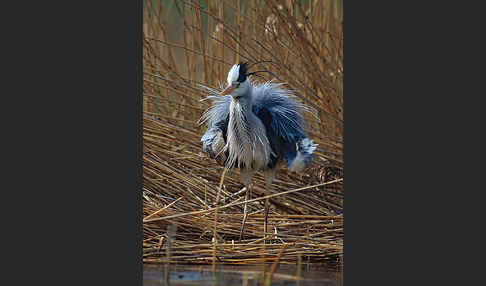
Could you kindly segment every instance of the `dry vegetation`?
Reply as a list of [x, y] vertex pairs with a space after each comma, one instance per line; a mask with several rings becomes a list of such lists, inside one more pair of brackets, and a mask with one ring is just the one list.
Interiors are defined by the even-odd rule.
[[[145, 263], [221, 263], [244, 264], [278, 261], [282, 263], [338, 261], [343, 253], [343, 80], [343, 32], [342, 1], [245, 0], [241, 1], [178, 0], [174, 1], [145, 1], [143, 56], [144, 71], [143, 156], [143, 259]], [[256, 62], [263, 60], [269, 61], [256, 65], [253, 70], [270, 70], [274, 75], [264, 74], [251, 80], [272, 80], [286, 83], [302, 101], [317, 110], [316, 117], [307, 116], [310, 127], [309, 136], [319, 145], [312, 166], [303, 174], [292, 174], [285, 169], [279, 170], [271, 193], [264, 192], [263, 174], [256, 175], [249, 203], [250, 212], [245, 229], [244, 241], [237, 242], [243, 214], [244, 192], [237, 170], [227, 173], [218, 194], [222, 168], [201, 153], [200, 138], [205, 131], [205, 126], [198, 126], [197, 121], [209, 103], [199, 101], [206, 96], [199, 84], [217, 88], [220, 82], [225, 82], [227, 72], [232, 65], [240, 61]], [[265, 196], [270, 197], [269, 232], [265, 235], [271, 244], [263, 244], [263, 204]], [[213, 232], [216, 226], [216, 240]]]

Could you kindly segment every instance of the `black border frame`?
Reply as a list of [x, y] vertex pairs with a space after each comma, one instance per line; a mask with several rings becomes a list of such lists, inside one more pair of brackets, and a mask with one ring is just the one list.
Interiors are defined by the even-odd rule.
[[137, 264], [136, 273], [136, 279], [142, 286], [143, 280], [142, 243], [143, 236], [142, 233], [142, 208], [143, 210], [142, 201], [142, 151], [142, 127], [143, 105], [143, 90], [142, 86], [143, 76], [142, 52], [143, 30], [143, 5], [142, 1], [136, 1], [137, 5], [136, 38], [137, 65], [136, 74], [136, 95], [137, 93], [136, 102], [136, 128], [137, 132], [136, 137], [136, 151], [137, 155], [136, 160], [136, 220], [136, 266]]
[[[3, 257], [22, 272], [13, 279], [31, 279], [37, 284], [43, 280], [50, 283], [128, 285], [142, 285], [141, 210], [141, 186], [142, 12], [143, 0], [132, 2], [85, 1], [69, 3], [19, 2], [17, 7], [8, 7], [3, 11], [18, 12], [5, 37], [5, 46], [13, 63], [4, 62], [9, 77], [2, 82], [4, 100], [19, 100], [15, 103], [3, 102], [4, 110], [17, 109], [6, 123], [14, 130], [8, 130], [5, 140], [16, 142], [4, 149], [17, 158], [2, 158], [10, 169], [4, 176], [3, 205], [12, 207], [4, 218], [12, 225], [5, 228], [6, 250]], [[480, 74], [465, 67], [451, 67], [455, 62], [476, 63], [476, 55], [469, 45], [454, 44], [455, 38], [475, 28], [478, 36], [483, 28], [475, 22], [483, 10], [453, 2], [452, 6], [390, 1], [354, 1], [352, 6], [346, 4], [345, 45], [345, 129], [346, 169], [345, 259], [344, 275], [348, 284], [409, 285], [425, 282], [424, 274], [436, 284], [451, 282], [455, 274], [460, 285], [471, 279], [471, 270], [452, 267], [470, 259], [451, 256], [455, 250], [439, 244], [445, 240], [469, 249], [458, 249], [463, 253], [477, 253], [467, 236], [453, 228], [473, 209], [471, 196], [458, 194], [466, 189], [479, 190], [463, 183], [470, 175], [460, 176], [452, 163], [443, 161], [457, 155], [474, 158], [469, 139], [456, 121], [469, 120], [471, 101], [467, 100], [462, 114], [454, 117], [455, 125], [444, 119], [451, 115], [437, 112], [450, 109], [460, 113], [457, 100], [444, 107], [447, 96], [482, 95], [471, 84], [474, 80], [450, 76]], [[133, 34], [136, 34], [136, 178], [133, 186]], [[133, 192], [135, 192], [136, 255], [133, 257]], [[18, 75], [18, 82], [11, 80], [11, 75]], [[465, 156], [457, 150], [471, 152]], [[133, 275], [133, 258], [137, 267]], [[369, 220], [379, 218], [374, 225]]]

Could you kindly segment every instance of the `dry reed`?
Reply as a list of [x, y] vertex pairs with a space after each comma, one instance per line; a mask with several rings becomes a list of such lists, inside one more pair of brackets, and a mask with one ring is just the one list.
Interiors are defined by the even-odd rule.
[[[275, 0], [221, 1], [178, 0], [174, 1], [145, 1], [143, 54], [144, 72], [143, 157], [143, 262], [148, 263], [177, 263], [210, 264], [214, 263], [247, 264], [261, 263], [262, 252], [266, 263], [296, 264], [300, 258], [307, 262], [335, 262], [343, 252], [343, 203], [344, 199], [343, 180], [343, 30], [342, 14], [336, 1], [279, 1]], [[298, 98], [316, 110], [317, 117], [305, 116], [309, 123], [309, 136], [319, 145], [311, 167], [302, 174], [291, 173], [284, 169], [278, 171], [271, 193], [265, 193], [262, 173], [255, 176], [252, 197], [248, 199], [248, 212], [243, 241], [237, 243], [243, 215], [244, 191], [237, 171], [233, 170], [225, 174], [224, 182], [219, 189], [223, 168], [202, 154], [200, 139], [206, 128], [196, 123], [209, 103], [198, 101], [206, 96], [199, 84], [214, 87], [225, 80], [228, 69], [239, 60], [252, 62], [263, 60], [268, 61], [255, 66], [255, 70], [265, 69], [272, 72], [277, 82], [285, 82], [288, 88], [296, 91]], [[269, 233], [263, 234], [263, 201], [268, 197], [271, 208], [269, 216]], [[177, 225], [177, 232], [168, 244], [167, 227]], [[262, 74], [264, 78], [252, 78], [257, 81], [274, 79]], [[265, 245], [264, 240], [272, 242]]]

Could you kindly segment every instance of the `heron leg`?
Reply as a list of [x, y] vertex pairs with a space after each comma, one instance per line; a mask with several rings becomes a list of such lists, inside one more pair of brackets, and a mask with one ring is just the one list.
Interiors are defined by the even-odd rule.
[[265, 239], [267, 231], [268, 221], [269, 204], [269, 198], [265, 199], [265, 209], [264, 226], [264, 235], [263, 233], [264, 240], [264, 244], [266, 244], [266, 240]]
[[[265, 171], [264, 176], [265, 174], [265, 191], [266, 195], [269, 195], [272, 187], [271, 186], [273, 181], [275, 177], [276, 169], [273, 169]], [[264, 240], [264, 244], [266, 243], [265, 236], [266, 238], [268, 222], [269, 206], [269, 198], [265, 199], [265, 203], [264, 208], [265, 206], [264, 215], [264, 226], [263, 230], [264, 232], [263, 236]]]
[[245, 197], [244, 209], [244, 213], [241, 227], [240, 232], [239, 239], [239, 241], [240, 243], [243, 237], [243, 234], [244, 228], [246, 221], [248, 212], [247, 211], [247, 203], [249, 195], [250, 185], [246, 185], [248, 186], [245, 186], [246, 190]]
[[239, 241], [241, 242], [241, 241], [243, 237], [243, 233], [247, 217], [248, 211], [247, 212], [248, 207], [248, 203], [247, 203], [250, 191], [252, 177], [253, 177], [254, 172], [250, 171], [246, 171], [240, 170], [240, 175], [242, 180], [245, 185], [246, 190], [245, 194], [244, 213], [243, 217], [242, 224], [240, 231]]

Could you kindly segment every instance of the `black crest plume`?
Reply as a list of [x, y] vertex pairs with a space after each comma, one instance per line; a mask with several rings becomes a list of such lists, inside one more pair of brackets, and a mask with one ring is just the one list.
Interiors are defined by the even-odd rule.
[[257, 73], [266, 72], [271, 74], [275, 76], [272, 72], [265, 70], [261, 70], [249, 73], [248, 72], [248, 68], [254, 65], [261, 63], [270, 62], [270, 63], [273, 61], [269, 60], [265, 60], [261, 61], [253, 63], [249, 66], [248, 67], [248, 62], [240, 62], [239, 65], [239, 75], [237, 79], [237, 81], [241, 83], [245, 81], [249, 75], [257, 75], [258, 77]]
[[247, 77], [247, 71], [248, 63], [246, 62], [240, 62], [239, 65], [239, 76], [237, 80], [237, 81], [241, 83], [245, 81]]

